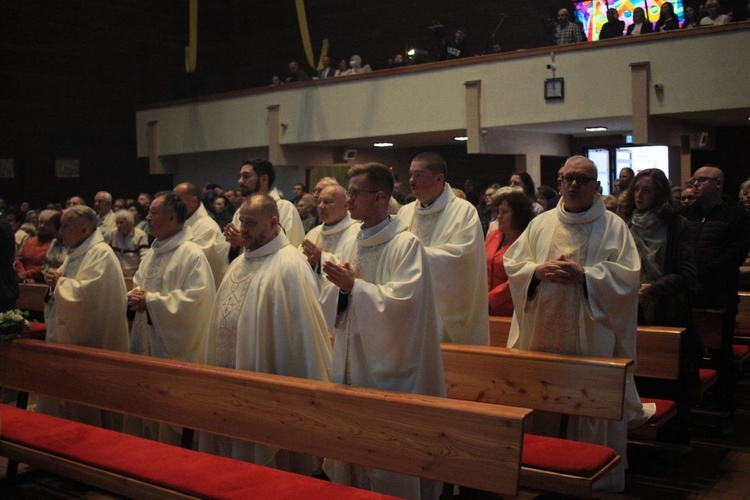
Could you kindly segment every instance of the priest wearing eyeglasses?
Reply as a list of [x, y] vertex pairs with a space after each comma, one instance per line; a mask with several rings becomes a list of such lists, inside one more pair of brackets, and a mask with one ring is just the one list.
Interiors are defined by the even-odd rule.
[[[581, 156], [574, 156], [568, 159], [560, 171], [561, 199], [556, 208], [537, 216], [506, 254], [504, 260], [515, 308], [508, 346], [522, 349], [589, 356], [635, 358], [640, 259], [634, 242], [626, 224], [614, 213], [607, 211], [598, 192], [597, 168], [591, 160]], [[610, 472], [600, 483], [606, 490], [623, 491], [628, 422], [643, 422], [655, 408], [644, 409], [637, 394], [631, 372], [627, 380], [624, 418], [618, 422], [596, 419], [571, 417], [568, 427], [568, 438], [610, 446], [623, 458], [622, 464]]]

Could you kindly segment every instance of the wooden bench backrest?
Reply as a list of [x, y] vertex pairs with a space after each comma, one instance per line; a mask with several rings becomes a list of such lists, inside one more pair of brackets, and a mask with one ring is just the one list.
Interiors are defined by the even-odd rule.
[[638, 376], [669, 380], [677, 380], [680, 375], [680, 362], [681, 344], [685, 329], [676, 327], [663, 327], [639, 326], [637, 336], [636, 367], [634, 375]]
[[603, 358], [562, 355], [497, 347], [472, 346], [451, 344], [442, 344], [442, 351], [448, 398], [524, 407], [565, 414], [617, 420], [622, 418], [626, 372], [633, 360], [620, 358]]
[[47, 293], [49, 287], [44, 284], [33, 284], [19, 283], [19, 295], [16, 301], [15, 307], [20, 310], [36, 312], [44, 312], [44, 308], [45, 304], [44, 299]]
[[736, 328], [750, 329], [750, 291], [740, 291], [739, 296], [738, 313], [736, 317]]
[[[676, 380], [679, 375], [680, 346], [685, 329], [676, 327], [638, 326], [636, 353], [636, 364], [634, 375], [639, 376], [671, 380]], [[490, 316], [490, 346], [506, 347], [509, 335], [511, 322], [511, 317]]]
[[510, 495], [516, 495], [520, 466], [523, 422], [531, 410], [346, 386], [330, 383], [221, 368], [82, 347], [23, 340], [0, 342], [0, 386], [33, 392], [117, 412], [282, 448]]

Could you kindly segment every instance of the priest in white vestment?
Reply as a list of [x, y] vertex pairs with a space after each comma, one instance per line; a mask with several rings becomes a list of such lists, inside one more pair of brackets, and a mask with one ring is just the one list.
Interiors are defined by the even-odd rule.
[[[106, 243], [97, 227], [97, 215], [91, 208], [79, 204], [64, 211], [61, 221], [60, 236], [68, 251], [67, 257], [59, 269], [50, 269], [46, 272], [45, 279], [51, 290], [48, 312], [45, 317], [47, 342], [70, 344], [128, 352], [128, 328], [126, 316], [126, 287], [120, 264], [111, 247]], [[114, 416], [98, 409], [39, 396], [37, 411], [98, 426], [119, 429], [121, 422]]]
[[187, 208], [187, 217], [184, 226], [190, 229], [190, 240], [201, 248], [208, 259], [214, 278], [215, 287], [219, 286], [229, 262], [229, 254], [230, 246], [224, 237], [218, 224], [208, 213], [201, 200], [201, 192], [197, 185], [191, 182], [185, 182], [177, 185], [173, 190], [183, 201]]
[[[387, 211], [393, 188], [393, 176], [386, 166], [375, 163], [353, 166], [349, 171], [348, 203], [351, 217], [362, 221], [362, 226], [353, 255], [341, 264], [325, 261], [323, 270], [336, 288], [327, 289], [337, 295], [340, 312], [334, 332], [335, 342], [332, 381], [349, 385], [437, 396], [446, 395], [440, 345], [442, 326], [432, 291], [432, 284], [425, 251], [419, 240], [400, 219], [391, 219]], [[334, 461], [327, 461], [324, 470], [333, 481], [404, 498], [438, 498], [440, 491], [439, 483], [396, 473]]]
[[[507, 347], [559, 353], [606, 357], [623, 357], [636, 359], [637, 297], [640, 284], [640, 259], [630, 232], [623, 220], [606, 209], [598, 193], [597, 168], [589, 159], [579, 156], [569, 158], [560, 171], [562, 197], [557, 207], [534, 218], [524, 232], [505, 254], [504, 261], [515, 308]], [[623, 491], [624, 487], [628, 422], [634, 425], [644, 422], [654, 411], [654, 407], [641, 405], [631, 371], [626, 384], [625, 416], [618, 422], [586, 418], [571, 418], [568, 427], [568, 438], [610, 446], [623, 458], [623, 462], [598, 483], [598, 487], [614, 491]]]
[[[136, 312], [130, 336], [130, 352], [138, 354], [170, 359], [203, 363], [205, 359], [208, 329], [215, 293], [214, 278], [208, 261], [202, 249], [190, 240], [192, 230], [184, 225], [187, 215], [187, 207], [177, 194], [168, 192], [157, 195], [152, 203], [148, 217], [151, 234], [156, 238], [134, 277], [133, 288], [128, 294], [128, 304]], [[171, 444], [180, 445], [181, 429], [172, 426], [125, 417], [125, 431], [133, 434]]]
[[424, 245], [433, 282], [434, 293], [444, 328], [442, 341], [451, 343], [489, 345], [489, 322], [487, 296], [486, 260], [483, 233], [477, 210], [471, 203], [456, 197], [446, 179], [448, 169], [445, 161], [439, 154], [427, 152], [417, 155], [412, 161], [410, 167], [410, 187], [417, 200], [402, 207], [397, 214]]
[[[356, 245], [356, 240], [359, 233], [359, 224], [349, 216], [346, 200], [346, 190], [338, 184], [331, 184], [322, 189], [318, 197], [318, 214], [322, 224], [315, 227], [308, 233], [300, 248], [315, 272], [321, 293], [320, 298], [329, 332], [333, 332], [337, 311], [337, 293], [325, 294], [324, 289], [333, 285], [327, 280], [322, 272], [322, 264], [327, 261], [337, 263], [342, 263], [342, 256], [350, 257], [352, 250]], [[324, 302], [324, 295], [330, 299]]]
[[[247, 199], [240, 208], [244, 254], [231, 263], [217, 292], [210, 321], [206, 360], [211, 365], [325, 381], [330, 381], [331, 359], [331, 346], [325, 322], [317, 297], [317, 285], [310, 266], [304, 257], [279, 229], [277, 204], [269, 195], [257, 194]], [[200, 440], [200, 450], [308, 475], [316, 468], [313, 457], [237, 440], [202, 434]]]
[[[273, 166], [268, 160], [258, 158], [245, 161], [242, 166], [238, 183], [243, 198], [256, 193], [267, 194], [276, 201], [279, 214], [279, 224], [289, 241], [296, 249], [304, 239], [305, 234], [300, 216], [295, 206], [290, 202], [281, 198], [279, 191], [273, 185], [275, 178], [275, 170]], [[225, 226], [224, 235], [231, 245], [236, 248], [242, 246], [242, 239], [240, 233], [241, 224], [240, 215], [240, 208], [234, 214], [233, 221]]]

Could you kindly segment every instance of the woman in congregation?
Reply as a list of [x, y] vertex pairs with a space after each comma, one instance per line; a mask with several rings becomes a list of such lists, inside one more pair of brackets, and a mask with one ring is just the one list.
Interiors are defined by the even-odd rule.
[[526, 228], [534, 215], [531, 199], [524, 193], [516, 189], [505, 187], [498, 190], [493, 196], [492, 202], [497, 210], [498, 229], [490, 232], [485, 243], [487, 265], [489, 314], [496, 316], [513, 316], [513, 305], [507, 276], [503, 262], [503, 257], [508, 249]]
[[656, 31], [665, 31], [676, 30], [680, 28], [680, 24], [679, 19], [674, 10], [674, 5], [670, 2], [665, 2], [661, 7], [660, 12], [660, 16], [656, 24]]
[[646, 169], [637, 174], [629, 189], [625, 193], [629, 227], [641, 259], [641, 283], [638, 295], [639, 304], [638, 311], [640, 325], [650, 325], [686, 327], [682, 357], [683, 385], [677, 388], [669, 387], [658, 381], [638, 381], [639, 392], [657, 397], [678, 392], [678, 421], [669, 440], [685, 443], [689, 436], [689, 403], [692, 390], [697, 383], [698, 365], [702, 349], [692, 322], [692, 314], [688, 301], [687, 290], [695, 281], [696, 271], [692, 244], [685, 219], [678, 214], [679, 207], [671, 195], [671, 186], [665, 174], [660, 169]]

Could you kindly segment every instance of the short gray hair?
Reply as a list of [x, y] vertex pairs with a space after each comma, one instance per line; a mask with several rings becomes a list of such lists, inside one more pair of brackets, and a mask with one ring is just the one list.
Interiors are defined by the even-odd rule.
[[126, 219], [130, 224], [134, 224], [134, 217], [131, 211], [129, 210], [123, 210], [125, 209], [115, 212], [115, 220], [122, 219]]

